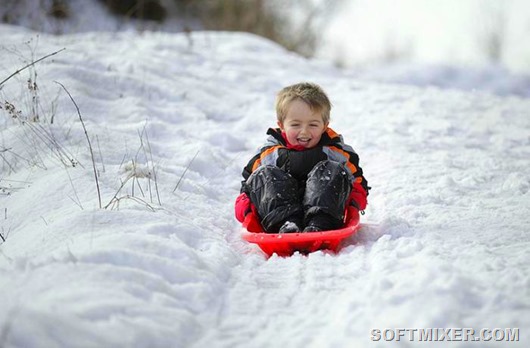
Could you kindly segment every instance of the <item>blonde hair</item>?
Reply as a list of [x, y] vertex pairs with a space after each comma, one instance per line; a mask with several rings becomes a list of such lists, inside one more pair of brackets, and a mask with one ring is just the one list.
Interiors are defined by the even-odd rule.
[[321, 113], [325, 125], [328, 124], [330, 120], [330, 111], [332, 105], [328, 97], [322, 88], [316, 84], [307, 82], [302, 82], [284, 88], [277, 94], [276, 103], [276, 112], [278, 121], [283, 123], [286, 117], [287, 111], [290, 104], [293, 100], [300, 99], [309, 105], [312, 111]]

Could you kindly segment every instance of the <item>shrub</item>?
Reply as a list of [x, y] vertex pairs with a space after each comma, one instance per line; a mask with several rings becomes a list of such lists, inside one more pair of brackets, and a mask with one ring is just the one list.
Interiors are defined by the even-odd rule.
[[159, 0], [100, 0], [110, 9], [113, 14], [140, 19], [151, 20], [161, 22], [167, 17], [167, 13], [166, 9]]

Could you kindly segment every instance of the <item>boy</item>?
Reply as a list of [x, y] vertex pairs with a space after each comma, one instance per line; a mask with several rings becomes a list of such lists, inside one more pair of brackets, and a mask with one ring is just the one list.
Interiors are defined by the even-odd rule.
[[276, 101], [277, 123], [279, 128], [267, 130], [269, 137], [259, 152], [252, 158], [244, 169], [241, 193], [237, 198], [235, 207], [236, 217], [241, 223], [244, 219], [245, 215], [253, 211], [259, 216], [263, 228], [270, 233], [311, 232], [335, 229], [342, 227], [346, 205], [351, 205], [362, 211], [366, 208], [369, 187], [358, 164], [359, 158], [350, 146], [343, 143], [343, 137], [329, 128], [331, 104], [326, 94], [318, 85], [311, 83], [299, 83], [284, 88], [278, 93]]

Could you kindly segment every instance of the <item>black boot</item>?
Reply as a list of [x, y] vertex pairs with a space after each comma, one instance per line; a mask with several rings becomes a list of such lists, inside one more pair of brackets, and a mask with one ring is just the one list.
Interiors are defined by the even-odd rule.
[[278, 233], [289, 233], [300, 232], [302, 231], [303, 223], [303, 219], [301, 215], [295, 215], [290, 217], [289, 217], [281, 226], [278, 231]]
[[311, 232], [332, 230], [340, 228], [343, 224], [342, 220], [335, 218], [328, 214], [323, 213], [319, 213], [314, 215], [310, 217], [303, 232]]

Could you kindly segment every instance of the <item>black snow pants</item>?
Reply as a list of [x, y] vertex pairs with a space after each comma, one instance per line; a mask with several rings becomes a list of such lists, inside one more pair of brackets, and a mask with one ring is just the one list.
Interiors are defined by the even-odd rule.
[[280, 168], [273, 166], [264, 166], [257, 169], [251, 174], [246, 183], [247, 192], [251, 201], [257, 209], [263, 228], [268, 232], [277, 232], [280, 226], [287, 220], [294, 217], [308, 221], [314, 214], [326, 214], [340, 223], [344, 217], [345, 206], [351, 190], [351, 185], [349, 175], [343, 164], [333, 161], [325, 160], [317, 163], [307, 176], [307, 181], [297, 180]]

